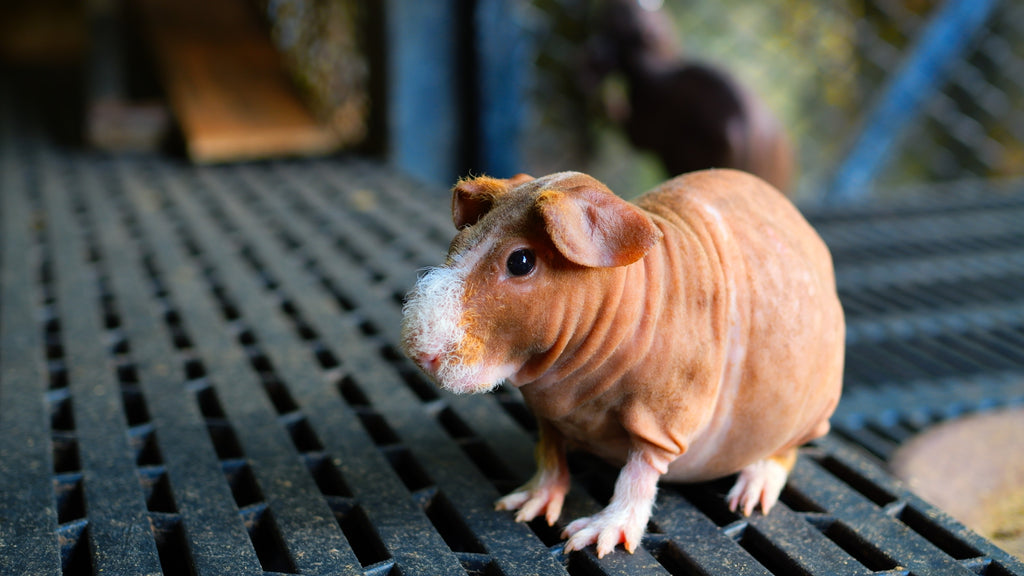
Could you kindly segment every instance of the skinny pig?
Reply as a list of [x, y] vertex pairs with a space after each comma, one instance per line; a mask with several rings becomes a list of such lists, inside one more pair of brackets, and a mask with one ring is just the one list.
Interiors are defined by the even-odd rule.
[[565, 450], [580, 447], [622, 467], [610, 503], [598, 514], [569, 523], [564, 532], [566, 552], [595, 544], [601, 557], [621, 542], [632, 553], [642, 536], [655, 501], [658, 481], [703, 481], [739, 473], [727, 498], [730, 508], [750, 515], [758, 505], [765, 514], [776, 503], [801, 444], [825, 434], [840, 395], [844, 350], [844, 316], [837, 297], [830, 251], [786, 197], [757, 177], [733, 170], [708, 170], [673, 178], [631, 204], [588, 175], [568, 171], [534, 179], [523, 174], [507, 180], [484, 177], [460, 181], [453, 190], [452, 213], [458, 230], [443, 266], [427, 270], [407, 297], [402, 328], [404, 351], [442, 387], [456, 393], [486, 392], [505, 380], [518, 388], [539, 422], [538, 470], [529, 482], [497, 502], [497, 509], [519, 510], [515, 519], [526, 522], [542, 514], [551, 525], [558, 519], [570, 483]]

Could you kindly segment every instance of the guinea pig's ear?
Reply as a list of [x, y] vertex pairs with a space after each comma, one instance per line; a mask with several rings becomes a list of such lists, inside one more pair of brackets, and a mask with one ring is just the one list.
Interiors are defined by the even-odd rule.
[[552, 190], [543, 191], [538, 199], [538, 207], [545, 223], [546, 229], [559, 252], [569, 260], [577, 264], [589, 267], [613, 267], [631, 264], [642, 258], [664, 235], [647, 214], [634, 205], [609, 192], [591, 188], [578, 188], [567, 192]]
[[499, 179], [487, 177], [481, 177], [460, 180], [453, 189], [452, 202], [452, 214], [454, 223], [457, 229], [473, 225], [491, 209], [496, 198], [513, 188], [523, 183], [533, 180], [528, 174], [518, 174], [508, 179]]

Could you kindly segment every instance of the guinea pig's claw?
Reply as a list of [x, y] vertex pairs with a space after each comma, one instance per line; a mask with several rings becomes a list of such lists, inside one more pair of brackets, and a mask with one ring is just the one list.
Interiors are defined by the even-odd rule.
[[621, 542], [629, 553], [633, 553], [641, 539], [646, 525], [646, 520], [630, 510], [611, 510], [607, 508], [595, 516], [582, 518], [570, 523], [561, 535], [569, 538], [564, 547], [565, 553], [583, 549], [592, 544], [596, 544], [596, 551], [599, 559], [614, 551], [616, 546]]
[[554, 525], [561, 513], [566, 491], [558, 486], [550, 486], [531, 489], [525, 488], [514, 492], [498, 500], [495, 505], [495, 510], [519, 510], [514, 519], [518, 522], [529, 522], [542, 513], [549, 525]]
[[740, 472], [735, 484], [728, 494], [727, 498], [730, 511], [735, 512], [741, 509], [744, 516], [751, 516], [759, 504], [763, 514], [767, 514], [776, 503], [785, 484], [788, 474], [788, 470], [773, 459], [764, 459], [756, 462], [746, 467]]

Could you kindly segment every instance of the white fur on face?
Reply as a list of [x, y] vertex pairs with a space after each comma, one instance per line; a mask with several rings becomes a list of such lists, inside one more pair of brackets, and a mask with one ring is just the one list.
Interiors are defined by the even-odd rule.
[[437, 267], [427, 269], [426, 273], [420, 277], [403, 307], [403, 324], [402, 328], [403, 346], [407, 354], [415, 359], [418, 355], [441, 356], [455, 352], [458, 343], [465, 337], [465, 332], [460, 325], [465, 282], [464, 276], [458, 269]]
[[409, 357], [415, 359], [422, 356], [439, 358], [437, 372], [429, 374], [443, 387], [455, 393], [478, 392], [487, 391], [499, 384], [503, 377], [478, 362], [469, 365], [459, 353], [467, 338], [464, 322], [465, 269], [458, 267], [429, 268], [417, 282], [403, 308], [403, 322], [402, 326], [403, 350]]

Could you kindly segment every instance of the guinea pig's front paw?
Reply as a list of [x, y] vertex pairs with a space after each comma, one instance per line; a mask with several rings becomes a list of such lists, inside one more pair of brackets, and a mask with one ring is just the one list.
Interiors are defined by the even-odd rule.
[[576, 550], [581, 550], [591, 544], [597, 544], [597, 554], [599, 558], [613, 551], [617, 544], [623, 543], [627, 551], [632, 553], [641, 540], [650, 515], [649, 509], [617, 506], [613, 503], [594, 516], [579, 519], [569, 524], [562, 534], [562, 538], [569, 537], [563, 550], [567, 553]]
[[542, 513], [549, 525], [553, 525], [560, 516], [565, 497], [569, 489], [568, 475], [549, 474], [549, 475], [538, 474], [535, 478], [515, 491], [498, 500], [495, 505], [496, 510], [519, 510], [515, 518], [517, 522], [529, 522]]

